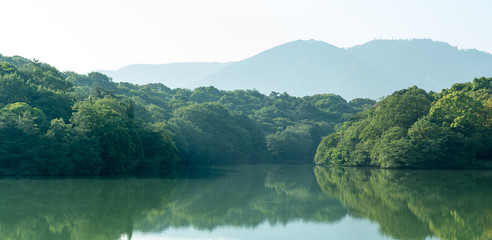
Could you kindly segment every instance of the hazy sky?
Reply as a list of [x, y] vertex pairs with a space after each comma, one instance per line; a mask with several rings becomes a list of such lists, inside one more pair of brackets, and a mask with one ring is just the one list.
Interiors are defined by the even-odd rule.
[[97, 69], [115, 69], [132, 63], [162, 63], [192, 61], [236, 61], [283, 43], [299, 39], [315, 39], [324, 41], [340, 47], [348, 47], [379, 38], [429, 38], [449, 43], [460, 48], [474, 48], [492, 53], [492, 1], [486, 0], [297, 0], [94, 0], [0, 0], [0, 53], [7, 56], [18, 55], [48, 63], [62, 70], [70, 70], [82, 73]]

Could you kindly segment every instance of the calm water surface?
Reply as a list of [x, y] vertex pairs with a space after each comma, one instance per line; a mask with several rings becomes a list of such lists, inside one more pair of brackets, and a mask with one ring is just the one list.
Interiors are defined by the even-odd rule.
[[172, 179], [159, 178], [103, 179], [56, 179], [46, 180], [6, 179], [0, 180], [0, 239], [74, 239], [78, 240], [117, 239], [337, 239], [492, 239], [492, 171], [420, 171], [384, 170], [334, 167], [315, 167], [310, 164], [289, 164], [285, 165], [255, 165], [200, 168]]

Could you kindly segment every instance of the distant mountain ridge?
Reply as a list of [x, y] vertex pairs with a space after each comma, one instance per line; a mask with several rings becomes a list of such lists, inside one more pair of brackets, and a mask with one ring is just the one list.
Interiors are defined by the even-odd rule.
[[184, 62], [182, 63], [156, 64], [136, 64], [128, 65], [117, 70], [96, 70], [96, 71], [107, 75], [113, 78], [114, 81], [121, 82], [129, 82], [137, 84], [162, 83], [171, 88], [192, 88], [198, 81], [206, 76], [221, 70], [232, 63], [204, 62]]
[[340, 48], [321, 41], [311, 40], [299, 40], [280, 45], [238, 62], [226, 63], [179, 63], [156, 65], [130, 65], [115, 71], [98, 71], [111, 77], [116, 81], [123, 81], [141, 84], [155, 82], [160, 82], [170, 87], [194, 88], [200, 86], [214, 86], [223, 90], [246, 89], [255, 89], [263, 93], [278, 92], [286, 92], [292, 95], [301, 96], [323, 93], [336, 93], [347, 99], [360, 97], [375, 98], [386, 96], [394, 91], [416, 85], [426, 90], [439, 91], [455, 83], [469, 81], [476, 77], [492, 77], [492, 55], [478, 50], [461, 50], [446, 43], [423, 39], [413, 40], [375, 40], [349, 48]]

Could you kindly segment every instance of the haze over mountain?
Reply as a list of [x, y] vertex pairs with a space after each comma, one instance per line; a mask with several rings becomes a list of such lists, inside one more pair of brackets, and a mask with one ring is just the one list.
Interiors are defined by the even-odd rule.
[[446, 43], [433, 41], [428, 39], [419, 39], [415, 40], [374, 40], [367, 43], [349, 48], [340, 48], [321, 41], [309, 40], [300, 40], [291, 42], [269, 49], [251, 57], [234, 63], [180, 63], [157, 65], [131, 65], [115, 71], [99, 71], [110, 76], [116, 81], [123, 81], [142, 84], [143, 83], [160, 82], [173, 88], [177, 87], [190, 88], [201, 86], [214, 86], [223, 90], [244, 89], [255, 89], [267, 94], [271, 92], [286, 92], [292, 95], [301, 96], [323, 93], [336, 93], [347, 99], [360, 97], [377, 98], [385, 96], [396, 90], [415, 85], [427, 90], [439, 91], [455, 83], [469, 81], [476, 77], [492, 77], [492, 55], [478, 50], [461, 50]]
[[96, 71], [107, 75], [113, 78], [114, 81], [121, 82], [129, 82], [137, 84], [162, 83], [171, 88], [192, 88], [196, 82], [203, 78], [224, 68], [232, 63], [222, 63], [214, 62], [210, 63], [206, 62], [188, 62], [186, 63], [152, 64], [135, 64], [126, 66], [116, 70], [96, 70]]

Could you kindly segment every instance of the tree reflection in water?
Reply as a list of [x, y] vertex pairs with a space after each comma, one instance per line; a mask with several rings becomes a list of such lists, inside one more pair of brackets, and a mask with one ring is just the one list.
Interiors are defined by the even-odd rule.
[[160, 232], [170, 228], [192, 227], [196, 229], [212, 230], [221, 226], [245, 227], [253, 229], [263, 223], [278, 224], [283, 225], [293, 221], [307, 221], [331, 223], [341, 220], [347, 213], [338, 200], [323, 193], [317, 184], [311, 164], [295, 165], [255, 165], [200, 168], [175, 179], [146, 178], [136, 179], [37, 179], [26, 180], [8, 179], [0, 180], [0, 239], [51, 239], [73, 239], [77, 240], [90, 239], [119, 239], [123, 234], [131, 237], [133, 232]]
[[201, 167], [176, 178], [85, 179], [0, 179], [0, 239], [52, 240], [63, 239], [86, 240], [118, 239], [122, 236], [132, 237], [133, 232], [154, 233], [173, 228], [190, 228], [211, 231], [220, 227], [239, 227], [253, 230], [265, 223], [283, 226], [293, 222], [305, 222], [331, 224], [337, 223], [346, 216], [367, 219], [378, 223], [381, 234], [398, 239], [424, 239], [430, 235], [443, 239], [492, 239], [492, 206], [491, 202], [492, 172], [482, 171], [440, 171], [380, 170], [363, 168], [315, 167], [309, 164], [264, 165]]
[[492, 171], [434, 171], [412, 170], [386, 170], [362, 168], [324, 167], [316, 166], [315, 171], [317, 181], [325, 193], [338, 199], [348, 209], [350, 216], [355, 217], [367, 218], [378, 223], [383, 234], [399, 239], [423, 239], [427, 236], [435, 236], [442, 239], [492, 239]]

